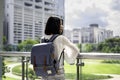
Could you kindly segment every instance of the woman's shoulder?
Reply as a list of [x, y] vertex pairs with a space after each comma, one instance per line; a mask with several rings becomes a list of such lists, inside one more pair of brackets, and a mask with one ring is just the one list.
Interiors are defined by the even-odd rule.
[[59, 35], [57, 38], [57, 40], [61, 41], [59, 40], [64, 41], [68, 40], [68, 38], [67, 37], [63, 35]]
[[[55, 41], [63, 41], [68, 40], [66, 36], [62, 35], [57, 35], [57, 39], [56, 37]], [[49, 39], [54, 35], [46, 35], [42, 37], [41, 38], [41, 39], [46, 38], [44, 39]]]
[[63, 35], [59, 35], [58, 38], [65, 39], [67, 37]]

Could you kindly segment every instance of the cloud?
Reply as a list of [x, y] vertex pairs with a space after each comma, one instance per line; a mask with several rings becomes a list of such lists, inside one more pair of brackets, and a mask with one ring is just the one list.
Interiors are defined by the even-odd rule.
[[[108, 25], [106, 18], [107, 14], [104, 9], [105, 9], [107, 10], [108, 8], [109, 7], [104, 4], [109, 4], [109, 3], [107, 0], [106, 2], [103, 0], [97, 1], [99, 0], [73, 0], [75, 1], [71, 0], [66, 0], [65, 9], [65, 24], [66, 22], [65, 26], [68, 28], [81, 27], [89, 26], [88, 25], [92, 23], [97, 23], [101, 26], [104, 27]], [[101, 9], [102, 7], [103, 9]]]
[[90, 25], [88, 24], [95, 23], [99, 24], [99, 26], [103, 27], [110, 30], [114, 31], [114, 35], [120, 35], [120, 8], [120, 0], [73, 0], [75, 1], [71, 0], [64, 0], [66, 1], [65, 6], [65, 29], [71, 29], [75, 28], [86, 27]]
[[120, 11], [120, 0], [112, 0], [114, 1], [110, 4], [113, 6], [110, 7], [114, 10]]
[[120, 30], [119, 32], [120, 28], [120, 12], [113, 12], [115, 11], [111, 12], [108, 18], [108, 22], [109, 24], [107, 28], [108, 29], [113, 31], [114, 33], [114, 35], [119, 35], [120, 37]]
[[109, 24], [107, 28], [108, 29], [113, 31], [114, 36], [118, 36], [119, 35], [120, 37], [120, 30], [119, 32], [120, 28], [120, 0], [112, 0], [112, 3], [111, 1], [109, 8], [110, 6], [110, 11], [108, 17], [108, 22]]
[[65, 28], [69, 29], [67, 28], [71, 29], [69, 28], [74, 28], [75, 26], [76, 25], [72, 22], [76, 20], [76, 18], [79, 18], [79, 13], [81, 13], [81, 12], [80, 8], [81, 10], [80, 6], [81, 0], [73, 0], [75, 1], [71, 0], [65, 0]]
[[104, 27], [108, 25], [106, 17], [107, 17], [107, 13], [103, 10], [99, 8], [97, 8], [93, 6], [92, 8], [86, 8], [84, 12], [82, 12], [79, 14], [80, 18], [79, 18], [75, 20], [74, 19], [74, 24], [78, 24], [76, 25], [83, 27], [88, 26], [93, 23], [96, 23], [100, 25], [98, 26]]

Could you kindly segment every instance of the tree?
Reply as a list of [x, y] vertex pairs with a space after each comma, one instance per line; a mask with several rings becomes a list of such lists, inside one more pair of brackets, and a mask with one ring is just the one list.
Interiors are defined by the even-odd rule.
[[77, 44], [78, 49], [79, 47], [80, 52], [82, 52], [82, 44]]
[[7, 44], [7, 40], [5, 36], [3, 36], [3, 45]]
[[90, 52], [93, 51], [94, 47], [92, 44], [86, 44], [85, 46], [85, 50], [86, 52]]
[[6, 45], [3, 46], [3, 51], [12, 51], [12, 45], [10, 44]]
[[36, 73], [32, 70], [34, 69], [29, 68], [28, 77], [31, 79], [29, 80], [34, 80], [38, 77], [34, 74]]
[[31, 51], [31, 49], [33, 45], [38, 43], [36, 40], [28, 39], [24, 41], [19, 44], [18, 45], [18, 50], [21, 51]]
[[99, 45], [98, 43], [98, 51], [107, 52], [107, 53], [111, 52], [116, 53], [120, 53], [120, 38], [112, 38], [110, 39], [106, 39], [103, 43], [102, 41]]

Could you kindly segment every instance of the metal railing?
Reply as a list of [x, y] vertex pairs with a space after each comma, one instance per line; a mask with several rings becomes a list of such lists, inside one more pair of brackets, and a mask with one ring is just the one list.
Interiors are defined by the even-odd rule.
[[82, 66], [84, 66], [84, 62], [82, 62], [82, 59], [95, 59], [99, 60], [97, 59], [106, 60], [120, 60], [120, 53], [80, 53], [77, 58], [76, 68], [77, 66], [76, 70], [77, 68], [77, 80], [82, 80]]
[[[76, 75], [77, 73], [76, 77], [77, 79], [75, 80], [81, 80], [81, 76], [80, 78], [81, 74], [82, 67], [84, 64], [84, 62], [82, 62], [82, 59], [108, 59], [106, 60], [111, 59], [120, 60], [120, 54], [114, 53], [80, 53], [77, 58], [76, 68], [77, 66], [76, 71]], [[27, 58], [30, 57], [30, 52], [0, 52], [0, 58], [8, 56], [15, 57], [21, 57], [22, 67], [22, 80], [25, 80], [25, 64], [27, 67], [27, 64], [28, 66], [27, 61], [28, 63]], [[28, 80], [27, 71], [26, 69], [26, 80]], [[0, 61], [0, 65], [2, 62], [3, 61]], [[2, 80], [2, 77], [0, 77], [1, 79], [0, 80]], [[2, 60], [1, 58], [0, 60]]]
[[[27, 66], [28, 64], [27, 58], [30, 57], [30, 52], [0, 52], [0, 58], [8, 56], [11, 57], [21, 57], [22, 69], [22, 78], [20, 79], [25, 80], [25, 65]], [[27, 74], [28, 70], [27, 72], [28, 68], [26, 68], [26, 80], [28, 80], [28, 76]], [[1, 64], [3, 62], [1, 61], [0, 61]], [[0, 80], [2, 80], [2, 77], [0, 77], [1, 79]], [[2, 72], [1, 70], [0, 72]], [[0, 76], [2, 76], [1, 74]], [[2, 59], [1, 58], [1, 60], [2, 60]], [[26, 63], [27, 64], [25, 64], [25, 63]]]

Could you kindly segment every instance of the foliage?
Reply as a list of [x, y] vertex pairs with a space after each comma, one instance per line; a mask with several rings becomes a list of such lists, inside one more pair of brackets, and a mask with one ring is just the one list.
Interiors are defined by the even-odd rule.
[[7, 42], [7, 40], [5, 36], [3, 36], [3, 44], [5, 45]]
[[120, 53], [120, 38], [110, 38], [112, 39], [108, 39], [103, 42], [102, 41], [99, 45], [98, 43], [98, 51], [110, 53], [111, 52], [116, 53]]
[[2, 62], [3, 67], [2, 68], [2, 75], [6, 74], [5, 73], [5, 64], [6, 63]]
[[80, 52], [90, 52], [94, 51], [96, 46], [93, 44], [88, 43], [86, 44], [79, 44], [77, 45], [80, 50]]
[[116, 64], [120, 64], [120, 60], [104, 60], [101, 62], [106, 63]]
[[34, 69], [29, 68], [28, 75], [28, 77], [31, 79], [29, 80], [34, 80], [38, 77], [34, 74], [36, 73], [32, 70]]
[[27, 39], [29, 40], [26, 40], [20, 43], [18, 46], [19, 51], [31, 51], [31, 49], [33, 45], [39, 43], [35, 40]]
[[7, 40], [5, 36], [3, 36], [3, 43], [2, 41], [3, 45], [2, 50], [5, 51], [12, 51], [12, 45], [11, 44], [7, 44]]
[[85, 49], [86, 47], [85, 52], [89, 52], [93, 51], [94, 47], [93, 44], [86, 44], [85, 47]]
[[97, 44], [88, 43], [86, 44], [79, 44], [77, 45], [81, 52], [95, 52], [93, 51], [98, 52], [112, 53], [120, 53], [120, 38], [110, 38], [112, 39], [107, 39], [104, 41]]
[[82, 46], [81, 44], [77, 44], [78, 49], [79, 47], [80, 52], [83, 51], [81, 50]]
[[5, 79], [4, 73], [5, 75], [5, 64], [3, 56], [2, 58], [1, 56], [2, 60], [2, 75]]
[[3, 51], [12, 51], [12, 45], [10, 44], [6, 45], [3, 46]]
[[[15, 66], [12, 70], [13, 74], [21, 76], [22, 70], [22, 69], [21, 65], [19, 65]], [[34, 72], [33, 69], [29, 68], [28, 69], [28, 76], [30, 79], [31, 80], [35, 80], [37, 77]], [[26, 75], [26, 72], [25, 73]]]

